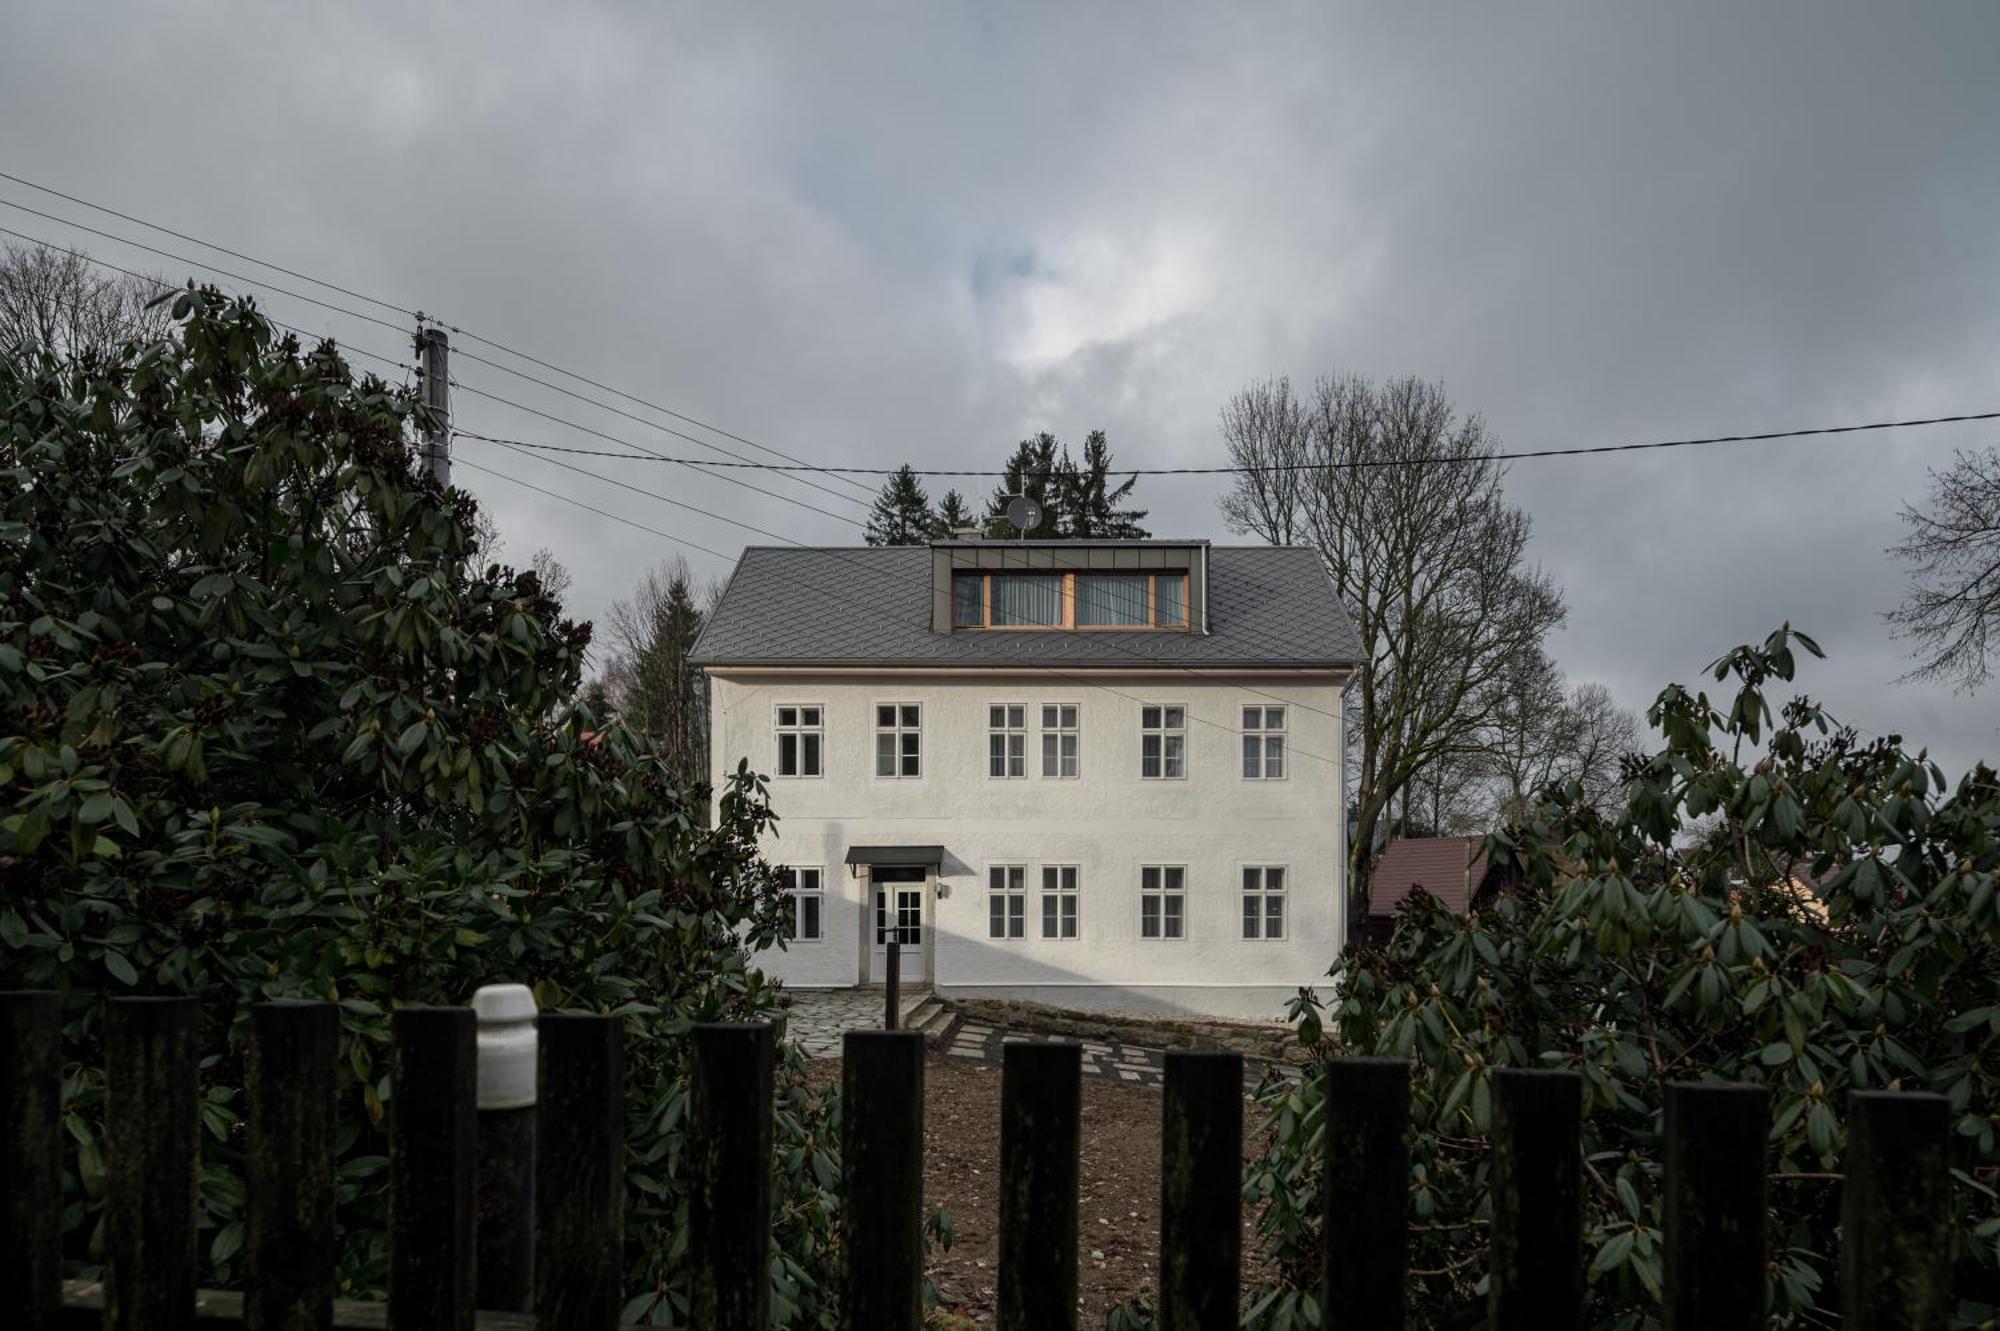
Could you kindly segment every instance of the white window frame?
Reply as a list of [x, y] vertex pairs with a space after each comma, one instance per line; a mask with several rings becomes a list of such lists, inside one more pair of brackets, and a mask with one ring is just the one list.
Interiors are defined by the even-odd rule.
[[[820, 865], [775, 865], [785, 885], [780, 889], [790, 901], [792, 926], [786, 942], [795, 944], [818, 945], [826, 940], [825, 889], [825, 868]], [[813, 936], [807, 936], [801, 932], [803, 901], [809, 897], [817, 903], [816, 915], [818, 930]], [[811, 874], [813, 887], [802, 886], [804, 874]]]
[[[1239, 710], [1239, 720], [1244, 722], [1241, 728], [1241, 760], [1238, 773], [1244, 781], [1283, 781], [1288, 779], [1290, 768], [1290, 749], [1288, 738], [1289, 704], [1277, 703], [1262, 704], [1242, 703]], [[1271, 761], [1275, 751], [1277, 772], [1271, 775]], [[1278, 713], [1277, 724], [1272, 726], [1270, 721], [1272, 712]], [[1254, 762], [1256, 771], [1248, 770]]]
[[[1027, 937], [1026, 914], [1028, 867], [1027, 863], [993, 863], [986, 866], [988, 941], [1025, 941]], [[995, 918], [993, 909], [996, 902], [1001, 903], [1000, 921], [1003, 932], [994, 933]]]
[[[774, 702], [772, 714], [774, 743], [773, 770], [777, 778], [788, 780], [810, 780], [823, 778], [826, 765], [826, 742], [825, 735], [826, 705], [821, 702], [799, 701]], [[804, 769], [805, 737], [810, 734], [818, 737], [818, 770], [809, 773], [802, 771], [788, 774], [783, 771], [783, 740], [788, 735], [796, 738], [799, 766]], [[806, 725], [803, 718], [805, 709], [811, 709], [818, 717], [818, 723]], [[792, 725], [783, 724], [782, 717], [786, 710], [794, 711], [796, 719]]]
[[[1187, 881], [1187, 866], [1183, 864], [1146, 864], [1139, 867], [1139, 912], [1137, 933], [1141, 942], [1183, 942], [1189, 937], [1189, 919]], [[1160, 899], [1158, 915], [1159, 931], [1153, 934], [1146, 933], [1146, 899], [1156, 896]], [[1165, 901], [1171, 897], [1179, 899], [1178, 920], [1179, 934], [1167, 933], [1168, 912]], [[1178, 874], [1178, 889], [1169, 889], [1169, 873]], [[1158, 875], [1153, 886], [1146, 884], [1149, 871]]]
[[[1009, 702], [993, 701], [987, 704], [988, 730], [987, 775], [990, 780], [1025, 780], [1028, 776], [1027, 742], [1032, 704], [1019, 701]], [[1003, 771], [993, 771], [993, 740], [998, 737], [1003, 744]], [[992, 725], [994, 711], [1001, 712], [1004, 724], [997, 726]], [[1004, 770], [1018, 760], [1018, 771]], [[1019, 724], [1012, 724], [1012, 715], [1019, 712]]]
[[[923, 777], [923, 703], [910, 700], [879, 700], [871, 703], [872, 732], [874, 739], [870, 757], [870, 766], [876, 780], [917, 780]], [[886, 735], [893, 736], [894, 771], [887, 773], [880, 771], [880, 739]], [[903, 739], [907, 736], [915, 738], [916, 771], [904, 772], [905, 744]], [[885, 727], [880, 723], [882, 708], [894, 708], [895, 724]], [[914, 709], [916, 720], [914, 724], [904, 722], [904, 709]]]
[[[1189, 709], [1185, 703], [1148, 702], [1141, 704], [1139, 716], [1140, 742], [1140, 776], [1142, 780], [1186, 780], [1188, 764], [1188, 731]], [[1146, 740], [1157, 737], [1160, 742], [1160, 772], [1149, 775], [1146, 771]], [[1167, 740], [1171, 738], [1179, 738], [1179, 771], [1168, 772]], [[1145, 716], [1152, 710], [1160, 713], [1160, 725], [1148, 727]], [[1180, 712], [1180, 724], [1175, 726], [1167, 724], [1167, 714], [1173, 711]]]
[[[1080, 895], [1080, 865], [1069, 864], [1042, 864], [1039, 869], [1040, 887], [1038, 907], [1039, 931], [1037, 936], [1043, 940], [1065, 942], [1081, 940]], [[1065, 904], [1070, 932], [1062, 933]], [[1056, 933], [1049, 932], [1050, 923], [1055, 923]], [[1064, 874], [1068, 875], [1067, 886], [1063, 885]], [[1050, 912], [1051, 903], [1055, 906], [1053, 917]]]
[[[1289, 903], [1290, 867], [1287, 863], [1243, 863], [1238, 866], [1238, 909], [1237, 934], [1240, 940], [1250, 942], [1283, 941], [1288, 938], [1292, 911]], [[1258, 904], [1256, 916], [1258, 932], [1253, 934], [1245, 930], [1248, 923], [1243, 907], [1254, 898]], [[1277, 933], [1270, 932], [1270, 905], [1275, 899], [1279, 904], [1279, 928]], [[1274, 871], [1279, 875], [1279, 887], [1269, 887], [1269, 877]]]
[[[1081, 735], [1082, 707], [1080, 703], [1064, 701], [1045, 701], [1037, 704], [1041, 755], [1040, 776], [1045, 779], [1077, 780], [1081, 773]], [[1072, 770], [1066, 774], [1061, 771], [1062, 758], [1061, 747], [1065, 737], [1072, 742]], [[1062, 712], [1066, 709], [1072, 713], [1073, 724], [1061, 725]], [[1058, 723], [1050, 727], [1047, 717], [1053, 711]], [[1057, 770], [1051, 772], [1048, 767], [1053, 756]], [[1053, 752], [1050, 747], [1052, 740], [1054, 744]]]

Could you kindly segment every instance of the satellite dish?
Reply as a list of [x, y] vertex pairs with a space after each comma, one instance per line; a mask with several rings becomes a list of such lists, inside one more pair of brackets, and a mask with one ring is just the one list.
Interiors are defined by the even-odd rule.
[[1039, 526], [1044, 519], [1044, 508], [1041, 503], [1025, 495], [1010, 498], [1005, 511], [1006, 520], [1023, 535]]

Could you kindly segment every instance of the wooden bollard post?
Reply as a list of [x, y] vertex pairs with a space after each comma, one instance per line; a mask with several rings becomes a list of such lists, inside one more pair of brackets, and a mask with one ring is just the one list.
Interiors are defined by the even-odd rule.
[[531, 1306], [534, 1278], [537, 1076], [536, 1005], [532, 990], [519, 983], [482, 986], [471, 996], [475, 1022], [477, 1125], [477, 1214], [476, 1221], [478, 1308], [523, 1312]]
[[62, 1151], [59, 1132], [61, 1003], [55, 992], [0, 992], [0, 1324], [28, 1331], [50, 1331], [61, 1308]]
[[1493, 1074], [1489, 1327], [1494, 1331], [1576, 1331], [1582, 1316], [1581, 1211], [1581, 1077], [1566, 1071], [1502, 1069]]
[[476, 1100], [475, 1021], [469, 1008], [405, 1007], [392, 1011], [393, 1072], [391, 1106], [388, 1318], [391, 1327], [443, 1331], [472, 1331], [475, 1305], [475, 1235], [474, 1216]]
[[1665, 1266], [1664, 1331], [1754, 1331], [1767, 1325], [1764, 1313], [1766, 1262], [1766, 1162], [1769, 1127], [1768, 1092], [1762, 1086], [1709, 1083], [1668, 1083], [1664, 1103]]
[[338, 1055], [339, 1013], [336, 1004], [279, 1002], [254, 1004], [248, 1075], [248, 1135], [244, 1322], [247, 1331], [327, 1331], [331, 1327], [335, 1246], [335, 1200], [333, 1159], [336, 1125], [334, 1069]]
[[1322, 1273], [1321, 1324], [1325, 1331], [1401, 1331], [1404, 1321], [1410, 1175], [1408, 1135], [1410, 1122], [1410, 1067], [1406, 1060], [1385, 1058], [1335, 1058], [1326, 1065], [1322, 1197]]
[[691, 1174], [690, 1224], [692, 1256], [690, 1322], [704, 1331], [766, 1331], [770, 1309], [769, 1251], [770, 1247], [775, 1039], [769, 1023], [696, 1025], [693, 1032], [689, 1151]]
[[198, 1124], [197, 1085], [199, 1003], [194, 998], [115, 998], [109, 1003], [106, 1035], [107, 1117], [104, 1331], [183, 1331], [192, 1325], [195, 1310], [196, 1266], [195, 1185]]
[[899, 1025], [900, 987], [900, 940], [892, 936], [887, 945], [885, 998], [886, 1008], [883, 1029], [887, 1031], [896, 1031]]
[[1239, 1053], [1170, 1051], [1165, 1055], [1162, 1118], [1159, 1320], [1161, 1331], [1233, 1331], [1238, 1326], [1240, 1289], [1243, 1080], [1242, 1057]]
[[1073, 1331], [1077, 1327], [1079, 1171], [1081, 1100], [1081, 1049], [1076, 1044], [1012, 1044], [1004, 1045], [1000, 1129], [998, 1331]]
[[842, 1159], [842, 1226], [847, 1268], [842, 1294], [843, 1326], [872, 1331], [919, 1331], [922, 1321], [923, 1036], [917, 1032], [849, 1031], [843, 1038]]
[[1951, 1116], [1948, 1101], [1936, 1094], [1869, 1091], [1848, 1096], [1847, 1156], [1842, 1205], [1842, 1326], [1848, 1331], [1940, 1331], [1949, 1325], [1955, 1308], [1951, 1280], [1951, 1190], [1948, 1149]]
[[540, 1055], [535, 1310], [543, 1331], [617, 1331], [623, 1299], [625, 1106], [621, 1017], [591, 1014], [547, 1014], [538, 1022]]

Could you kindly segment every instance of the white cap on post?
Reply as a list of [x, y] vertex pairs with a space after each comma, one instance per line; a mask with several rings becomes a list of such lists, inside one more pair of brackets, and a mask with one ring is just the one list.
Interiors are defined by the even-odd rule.
[[530, 1108], [537, 1103], [537, 1007], [532, 991], [525, 985], [510, 983], [481, 986], [470, 1001], [476, 1016], [477, 1106], [479, 1110]]

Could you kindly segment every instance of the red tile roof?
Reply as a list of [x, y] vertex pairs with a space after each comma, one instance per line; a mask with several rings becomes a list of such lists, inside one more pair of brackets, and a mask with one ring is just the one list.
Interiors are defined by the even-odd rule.
[[1418, 886], [1437, 897], [1455, 913], [1465, 914], [1473, 891], [1484, 876], [1483, 836], [1406, 838], [1391, 842], [1375, 865], [1370, 883], [1369, 904], [1370, 915], [1391, 915]]

